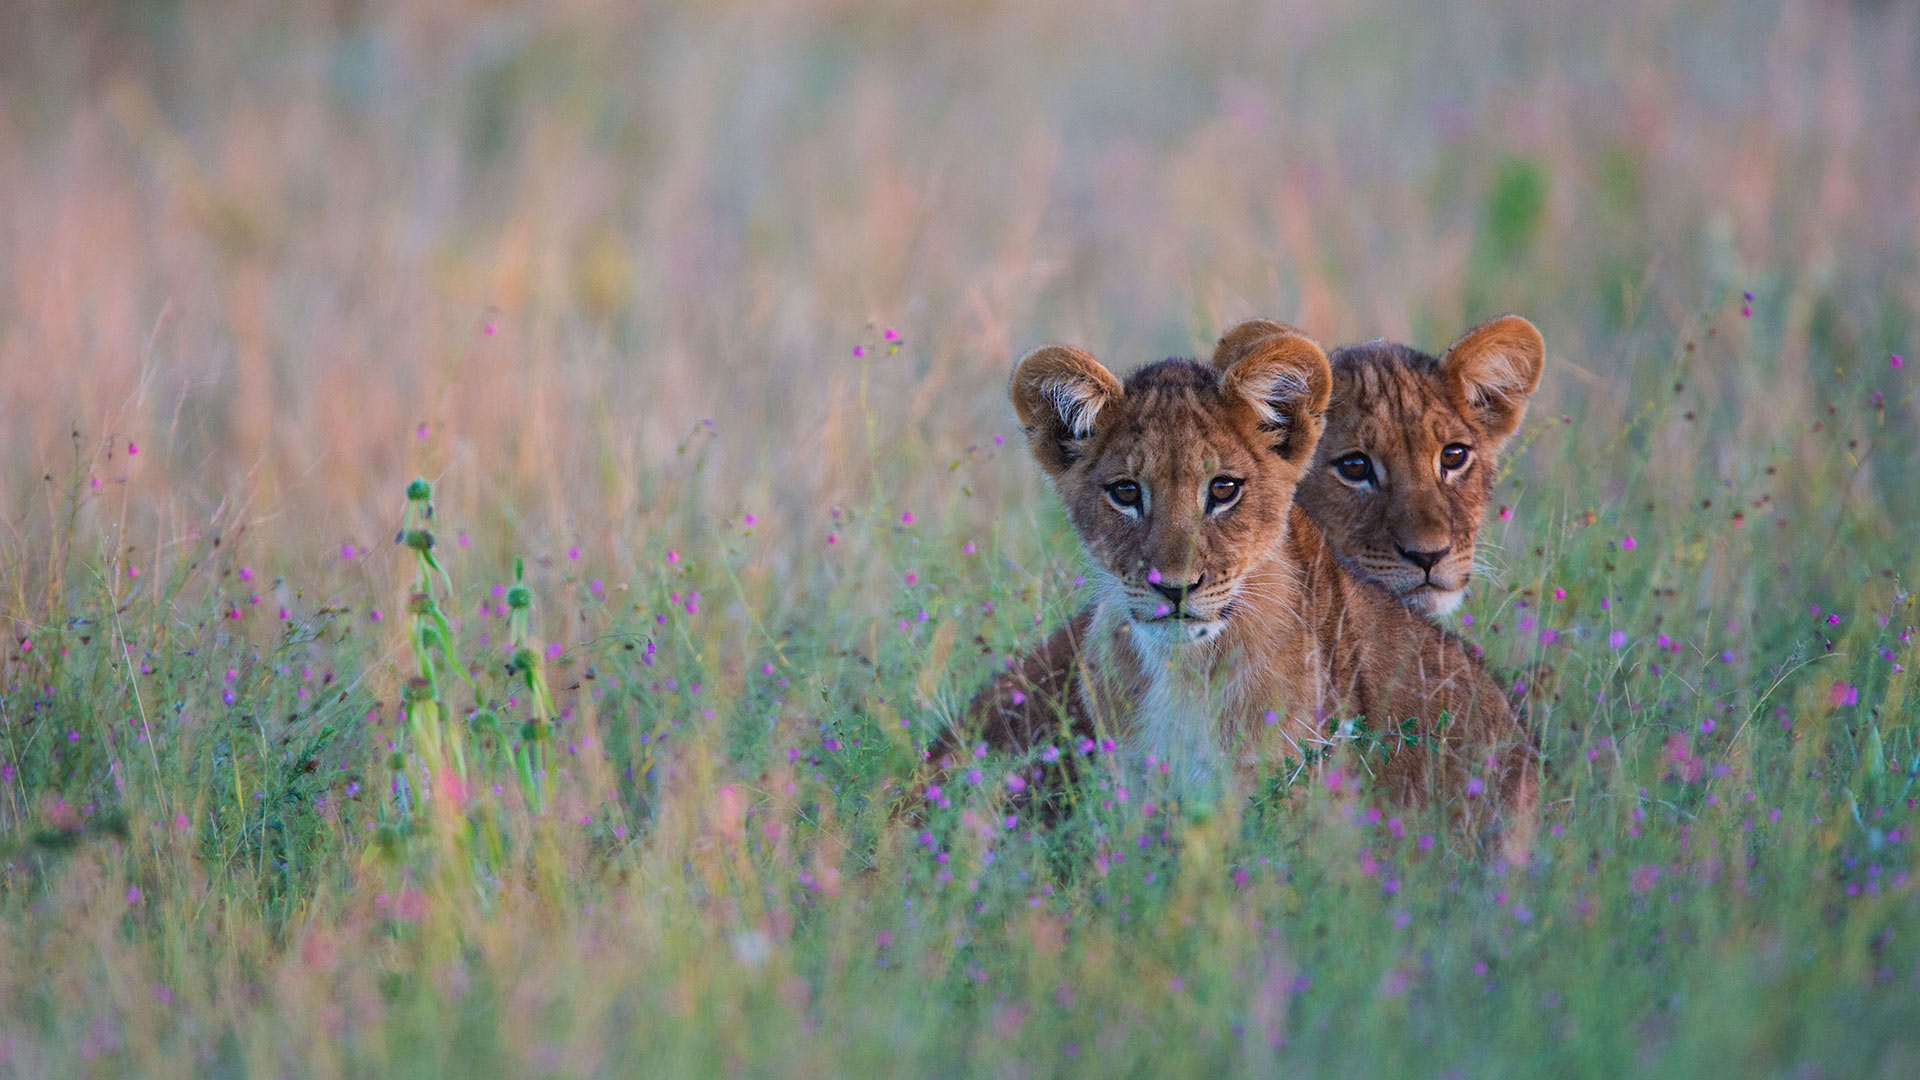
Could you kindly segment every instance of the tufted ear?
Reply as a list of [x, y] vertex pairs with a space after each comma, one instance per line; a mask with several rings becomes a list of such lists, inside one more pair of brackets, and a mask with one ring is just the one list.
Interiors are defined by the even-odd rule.
[[1225, 370], [1223, 378], [1228, 393], [1241, 396], [1250, 408], [1261, 431], [1273, 437], [1273, 449], [1282, 459], [1297, 465], [1305, 464], [1318, 442], [1331, 388], [1331, 371], [1325, 354], [1314, 341], [1297, 333], [1281, 333], [1263, 337], [1248, 346], [1241, 357]]
[[1458, 404], [1477, 415], [1492, 437], [1504, 443], [1520, 426], [1529, 396], [1538, 385], [1544, 362], [1544, 341], [1536, 326], [1518, 315], [1505, 315], [1470, 329], [1443, 354], [1440, 366], [1443, 377], [1448, 380]]
[[1010, 392], [1017, 415], [1028, 437], [1030, 450], [1043, 469], [1054, 476], [1076, 462], [1103, 409], [1121, 398], [1124, 389], [1118, 379], [1088, 353], [1071, 347], [1054, 345], [1033, 350], [1019, 363], [1014, 374]]
[[1216, 371], [1225, 371], [1247, 354], [1248, 350], [1266, 338], [1287, 335], [1305, 337], [1304, 332], [1284, 323], [1263, 319], [1252, 319], [1237, 324], [1225, 332], [1218, 342], [1211, 363]]

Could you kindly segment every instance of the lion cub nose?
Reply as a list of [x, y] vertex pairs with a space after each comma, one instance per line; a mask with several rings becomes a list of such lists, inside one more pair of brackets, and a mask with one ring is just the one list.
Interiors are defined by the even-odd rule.
[[1396, 545], [1399, 554], [1408, 561], [1426, 571], [1431, 571], [1451, 550], [1450, 546], [1440, 548], [1436, 550], [1410, 550]]
[[1191, 583], [1182, 585], [1168, 584], [1164, 582], [1152, 582], [1151, 587], [1177, 608], [1184, 600], [1187, 595], [1200, 586], [1201, 581], [1197, 579]]

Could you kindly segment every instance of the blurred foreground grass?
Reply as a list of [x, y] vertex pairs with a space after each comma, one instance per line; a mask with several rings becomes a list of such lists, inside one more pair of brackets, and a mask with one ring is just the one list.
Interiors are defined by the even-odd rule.
[[[0, 53], [0, 616], [0, 1075], [995, 1074], [1232, 1072], [1910, 1075], [1920, 1064], [1912, 577], [1920, 488], [1913, 375], [1920, 304], [1920, 15], [1906, 5], [1473, 5], [1411, 14], [1362, 4], [862, 5], [774, 5], [15, 4]], [[1289, 317], [1332, 343], [1387, 334], [1433, 348], [1493, 310], [1520, 310], [1547, 331], [1550, 369], [1487, 529], [1502, 575], [1481, 583], [1462, 629], [1501, 671], [1548, 665], [1532, 711], [1551, 763], [1549, 828], [1530, 867], [1477, 865], [1429, 821], [1379, 817], [1346, 781], [1202, 822], [1094, 777], [1072, 825], [1043, 834], [1006, 807], [1008, 762], [990, 760], [923, 824], [888, 815], [924, 744], [994, 664], [1073, 610], [1076, 545], [1016, 444], [1001, 384], [1012, 356], [1047, 338], [1081, 342], [1118, 367], [1200, 349], [1239, 316]], [[430, 527], [442, 577], [393, 541]], [[405, 518], [413, 476], [433, 481], [435, 516]]]

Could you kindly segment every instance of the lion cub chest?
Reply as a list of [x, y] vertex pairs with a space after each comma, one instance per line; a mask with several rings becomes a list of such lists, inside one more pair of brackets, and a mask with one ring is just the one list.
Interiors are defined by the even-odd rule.
[[[1253, 774], [1274, 748], [1265, 744], [1292, 731], [1310, 737], [1311, 721], [1296, 719], [1298, 701], [1320, 681], [1302, 672], [1277, 670], [1268, 657], [1233, 640], [1177, 641], [1149, 626], [1122, 622], [1105, 636], [1111, 647], [1100, 661], [1106, 709], [1100, 711], [1117, 720], [1129, 775], [1164, 786], [1169, 796], [1203, 800], [1220, 799]], [[1303, 697], [1317, 700], [1321, 695], [1308, 692]], [[1306, 715], [1313, 715], [1312, 702], [1307, 702]]]

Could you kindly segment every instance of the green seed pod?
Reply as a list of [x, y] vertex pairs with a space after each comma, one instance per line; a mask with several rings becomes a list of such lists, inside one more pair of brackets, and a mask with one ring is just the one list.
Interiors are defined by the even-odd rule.
[[542, 724], [530, 720], [523, 723], [520, 728], [520, 737], [523, 742], [531, 743], [541, 741], [545, 734]]
[[423, 552], [429, 551], [433, 548], [435, 541], [432, 531], [424, 529], [411, 529], [403, 532], [401, 539], [405, 546], [416, 551]]
[[405, 700], [409, 702], [419, 702], [430, 701], [435, 698], [435, 687], [431, 681], [422, 677], [415, 677], [408, 680], [403, 692]]
[[418, 477], [409, 483], [406, 489], [407, 498], [414, 502], [425, 502], [430, 500], [432, 496], [432, 484], [423, 477]]
[[382, 856], [391, 861], [397, 859], [401, 853], [403, 837], [397, 828], [389, 824], [383, 824], [375, 830], [375, 843]]
[[415, 615], [430, 616], [436, 613], [437, 607], [433, 599], [429, 594], [422, 592], [416, 592], [409, 597], [408, 604], [409, 613]]
[[498, 715], [491, 710], [482, 710], [472, 715], [469, 719], [469, 728], [476, 735], [489, 735], [497, 733], [499, 729]]
[[510, 663], [510, 668], [513, 673], [532, 671], [538, 666], [538, 657], [534, 650], [527, 648], [520, 648], [514, 653]]
[[521, 585], [516, 585], [508, 590], [507, 601], [510, 608], [517, 610], [524, 610], [531, 606], [532, 596], [531, 590]]

